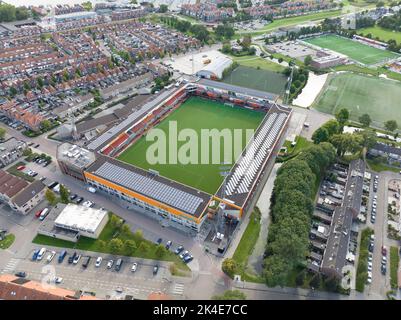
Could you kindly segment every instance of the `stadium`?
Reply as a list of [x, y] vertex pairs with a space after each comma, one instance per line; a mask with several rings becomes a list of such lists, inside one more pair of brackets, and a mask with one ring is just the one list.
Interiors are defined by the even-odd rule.
[[[231, 219], [240, 220], [247, 209], [261, 179], [280, 148], [280, 140], [287, 127], [291, 114], [291, 109], [276, 104], [277, 95], [205, 79], [201, 79], [197, 82], [166, 90], [134, 112], [120, 123], [110, 128], [83, 147], [66, 143], [58, 147], [58, 162], [63, 173], [84, 181], [98, 190], [120, 201], [127, 209], [138, 210], [158, 220], [163, 224], [197, 234], [207, 217], [219, 211]], [[211, 127], [253, 129], [255, 134], [246, 141], [240, 154], [230, 166], [226, 165], [222, 173], [222, 164], [160, 165], [153, 167], [144, 161], [146, 145], [144, 137], [151, 128], [164, 126], [170, 118], [182, 120], [184, 126], [201, 127], [209, 125]]]

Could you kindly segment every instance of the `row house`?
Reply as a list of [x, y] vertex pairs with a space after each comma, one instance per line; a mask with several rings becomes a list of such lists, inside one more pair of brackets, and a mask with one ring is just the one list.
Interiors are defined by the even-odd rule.
[[181, 7], [181, 13], [195, 18], [207, 22], [218, 22], [223, 20], [234, 16], [235, 12], [233, 8], [218, 8], [217, 4], [209, 3], [201, 3], [197, 4], [183, 4]]

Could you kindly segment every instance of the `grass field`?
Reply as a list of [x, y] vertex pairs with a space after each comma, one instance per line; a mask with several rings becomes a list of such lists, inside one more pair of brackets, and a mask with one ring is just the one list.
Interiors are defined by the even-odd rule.
[[387, 59], [398, 57], [395, 53], [385, 50], [374, 48], [349, 39], [334, 35], [325, 35], [317, 37], [304, 40], [306, 42], [320, 47], [329, 49], [340, 53], [346, 55], [350, 58], [361, 63], [368, 65], [376, 64], [381, 62]]
[[309, 14], [293, 17], [284, 18], [276, 20], [266, 25], [262, 28], [254, 31], [242, 31], [236, 32], [236, 37], [240, 37], [244, 34], [249, 34], [255, 36], [277, 29], [281, 27], [285, 27], [295, 25], [306, 22], [313, 21], [324, 20], [322, 19], [336, 17], [341, 15], [341, 10], [330, 10], [332, 11], [327, 11]]
[[358, 121], [359, 116], [365, 113], [369, 114], [372, 120], [372, 126], [383, 128], [384, 121], [393, 119], [401, 124], [401, 110], [400, 106], [401, 96], [401, 85], [399, 82], [367, 76], [348, 73], [344, 73], [331, 76], [325, 87], [314, 103], [314, 107], [320, 111], [328, 113], [335, 114], [340, 108], [347, 108], [350, 112], [350, 119]]
[[381, 41], [385, 41], [386, 42], [392, 39], [397, 41], [397, 43], [401, 43], [401, 32], [395, 32], [382, 28], [379, 26], [375, 26], [373, 27], [358, 29], [357, 32], [358, 34], [362, 33], [365, 36], [370, 33], [370, 35], [371, 33], [373, 38], [378, 37]]
[[[192, 97], [185, 102], [166, 119], [159, 124], [157, 128], [163, 130], [169, 140], [169, 123], [173, 121], [177, 122], [178, 133], [183, 129], [193, 129], [200, 138], [202, 129], [219, 129], [217, 130], [229, 129], [232, 134], [232, 129], [256, 129], [264, 117], [265, 114], [245, 109], [233, 108], [220, 103], [195, 97]], [[166, 164], [150, 164], [147, 158], [147, 151], [150, 145], [155, 143], [152, 141], [146, 141], [145, 135], [120, 155], [119, 159], [123, 161], [140, 167], [146, 170], [151, 169], [159, 171], [160, 175], [199, 189], [212, 194], [216, 192], [223, 179], [220, 175], [221, 165], [212, 163], [212, 154], [211, 147], [212, 143], [210, 143], [208, 164], [201, 164], [201, 142], [193, 149], [198, 150], [197, 163], [185, 164], [179, 161], [176, 163], [169, 163], [167, 156]], [[224, 160], [224, 143], [221, 138], [220, 153], [221, 164]], [[182, 146], [189, 141], [178, 141], [177, 146], [179, 154]], [[246, 135], [244, 130], [242, 137], [242, 146], [245, 148]], [[166, 150], [167, 155], [169, 154], [169, 143], [167, 143]]]
[[258, 67], [263, 70], [266, 70], [276, 72], [281, 72], [285, 70], [285, 67], [279, 64], [260, 57], [254, 56], [249, 56], [237, 57], [230, 55], [230, 57], [240, 65], [246, 67], [254, 68], [258, 68]]
[[264, 91], [281, 95], [285, 92], [285, 87], [287, 83], [287, 77], [280, 73], [272, 71], [253, 68], [241, 65], [234, 70], [227, 77], [223, 78], [223, 82], [231, 84], [258, 90]]

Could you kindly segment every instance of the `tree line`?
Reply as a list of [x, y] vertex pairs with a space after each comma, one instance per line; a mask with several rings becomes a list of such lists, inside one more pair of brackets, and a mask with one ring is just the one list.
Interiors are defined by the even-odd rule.
[[10, 22], [18, 20], [24, 20], [28, 18], [29, 16], [29, 11], [27, 8], [23, 7], [16, 7], [10, 4], [2, 3], [0, 3], [0, 23], [3, 22]]

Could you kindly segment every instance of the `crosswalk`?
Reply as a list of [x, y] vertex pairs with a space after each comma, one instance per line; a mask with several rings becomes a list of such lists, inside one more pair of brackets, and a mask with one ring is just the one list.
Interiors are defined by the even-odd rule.
[[1, 273], [12, 273], [16, 268], [19, 262], [19, 259], [12, 258], [5, 266], [2, 270]]
[[173, 290], [172, 289], [172, 294], [175, 295], [183, 295], [184, 293], [184, 284], [178, 283], [176, 283]]

